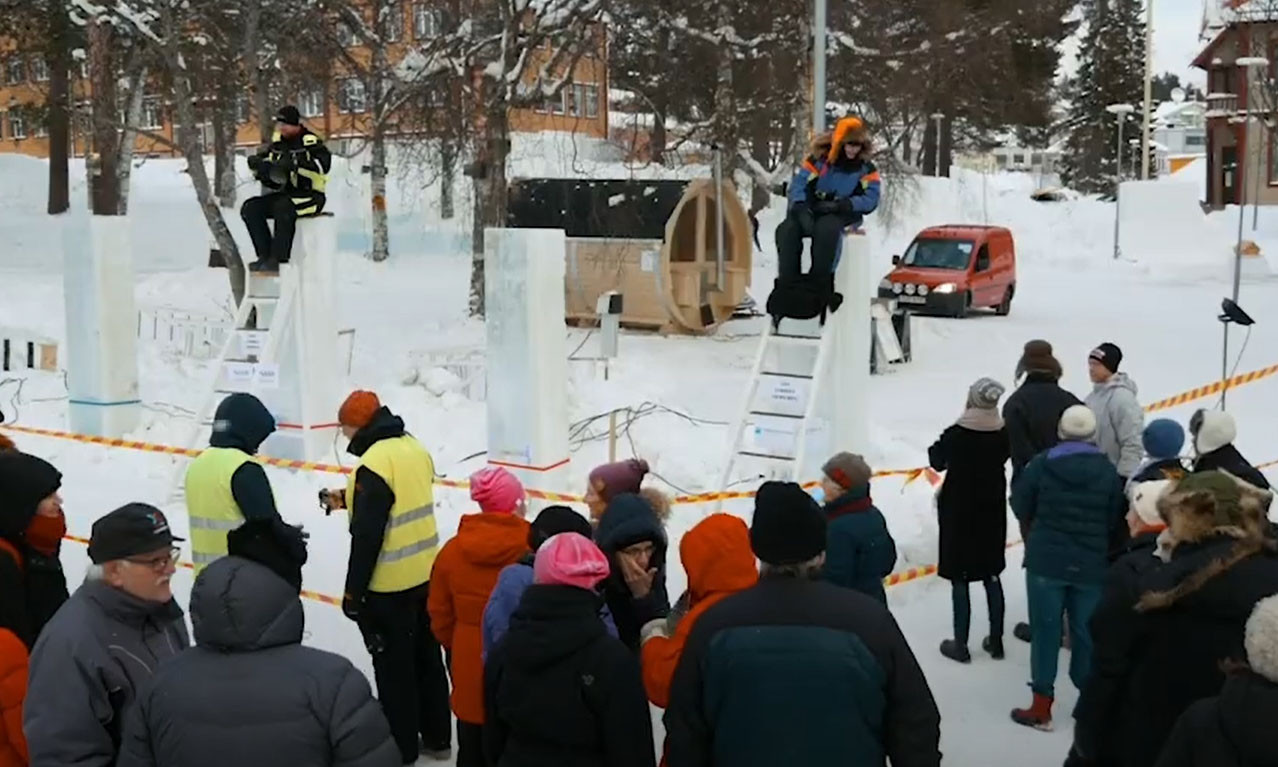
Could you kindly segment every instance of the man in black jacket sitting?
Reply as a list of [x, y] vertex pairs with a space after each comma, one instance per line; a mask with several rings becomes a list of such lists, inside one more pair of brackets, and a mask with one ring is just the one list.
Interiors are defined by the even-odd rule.
[[[288, 105], [280, 109], [276, 116], [277, 127], [270, 146], [248, 158], [248, 163], [257, 180], [272, 191], [245, 201], [241, 209], [241, 216], [247, 226], [258, 260], [249, 267], [251, 271], [277, 272], [280, 264], [289, 262], [297, 218], [318, 216], [324, 208], [327, 176], [331, 168], [331, 155], [320, 137], [302, 125], [299, 111], [296, 106]], [[273, 235], [267, 224], [268, 218], [276, 221]]]
[[796, 484], [767, 482], [758, 490], [751, 537], [752, 548], [762, 563], [759, 585], [728, 597], [704, 613], [692, 631], [673, 678], [670, 703], [664, 718], [667, 732], [667, 763], [672, 767], [770, 767], [784, 765], [885, 764], [889, 759], [893, 767], [936, 767], [939, 763], [939, 713], [929, 686], [905, 638], [886, 607], [867, 595], [818, 580], [826, 546], [826, 522], [814, 500]]

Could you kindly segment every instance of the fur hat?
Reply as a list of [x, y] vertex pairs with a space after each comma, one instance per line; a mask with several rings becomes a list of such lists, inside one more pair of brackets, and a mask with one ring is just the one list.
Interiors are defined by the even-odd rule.
[[862, 456], [846, 452], [840, 452], [828, 460], [822, 467], [822, 472], [841, 487], [846, 490], [862, 487], [869, 483], [872, 477], [872, 471]]
[[833, 140], [833, 131], [824, 131], [826, 132], [816, 134], [810, 139], [809, 148], [809, 153], [811, 157], [817, 160], [826, 157], [829, 153]]
[[1058, 427], [1058, 436], [1063, 440], [1090, 442], [1094, 439], [1097, 431], [1097, 421], [1094, 413], [1086, 405], [1076, 405], [1065, 410], [1060, 419]]
[[1168, 525], [1174, 543], [1197, 542], [1216, 534], [1224, 534], [1239, 538], [1264, 535], [1268, 528], [1267, 511], [1273, 495], [1270, 491], [1261, 490], [1225, 471], [1208, 471], [1188, 475], [1166, 491], [1158, 501], [1159, 514]]
[[1185, 432], [1179, 423], [1170, 419], [1156, 419], [1148, 424], [1145, 428], [1142, 435], [1142, 442], [1146, 455], [1153, 460], [1164, 460], [1176, 458], [1180, 455], [1185, 439]]
[[1278, 683], [1278, 595], [1272, 595], [1257, 602], [1246, 624], [1244, 644], [1249, 665], [1254, 672], [1274, 683]]
[[859, 143], [863, 146], [859, 157], [868, 157], [871, 149], [870, 142], [870, 136], [863, 120], [856, 116], [848, 116], [839, 120], [833, 132], [832, 140], [827, 157], [828, 162], [833, 163], [838, 160], [843, 150], [844, 145], [848, 143]]
[[1194, 438], [1194, 446], [1196, 454], [1203, 455], [1210, 453], [1234, 442], [1237, 436], [1237, 427], [1234, 418], [1228, 413], [1217, 410], [1198, 410], [1190, 420], [1190, 430]]
[[1147, 528], [1162, 528], [1166, 524], [1159, 511], [1158, 501], [1173, 485], [1172, 480], [1165, 479], [1161, 480], [1152, 480], [1133, 483], [1131, 490], [1130, 509], [1137, 517], [1143, 526]]
[[1061, 363], [1054, 357], [1052, 345], [1047, 341], [1039, 339], [1029, 341], [1025, 344], [1022, 356], [1018, 362], [1016, 370], [1016, 377], [1019, 378], [1029, 373], [1039, 373], [1049, 375], [1055, 380], [1059, 380], [1063, 373]]

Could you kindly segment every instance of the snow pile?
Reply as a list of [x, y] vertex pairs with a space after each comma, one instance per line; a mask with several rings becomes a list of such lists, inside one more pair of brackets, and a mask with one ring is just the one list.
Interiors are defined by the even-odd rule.
[[1120, 242], [1123, 259], [1140, 263], [1156, 275], [1174, 267], [1180, 275], [1186, 275], [1190, 272], [1219, 277], [1231, 273], [1233, 242], [1218, 218], [1206, 216], [1199, 203], [1198, 190], [1194, 184], [1163, 181], [1131, 181], [1121, 184], [1121, 227]]

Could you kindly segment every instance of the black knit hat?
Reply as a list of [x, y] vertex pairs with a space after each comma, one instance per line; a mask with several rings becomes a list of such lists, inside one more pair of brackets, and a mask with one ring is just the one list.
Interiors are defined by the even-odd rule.
[[264, 565], [300, 591], [302, 582], [302, 567], [307, 560], [307, 536], [300, 527], [291, 526], [277, 518], [268, 520], [249, 520], [227, 534], [228, 554], [250, 560]]
[[46, 461], [35, 456], [15, 451], [0, 452], [0, 537], [15, 541], [25, 531], [34, 516], [41, 501], [53, 494], [60, 488], [62, 476], [58, 470]]
[[1117, 373], [1123, 358], [1123, 353], [1117, 345], [1107, 342], [1101, 344], [1089, 354], [1090, 359], [1095, 360], [1101, 364], [1112, 373]]
[[587, 538], [592, 538], [593, 532], [589, 521], [581, 514], [566, 506], [552, 505], [542, 510], [530, 525], [528, 541], [529, 547], [533, 552], [537, 551], [544, 542], [554, 535], [567, 532], [577, 533]]
[[772, 565], [786, 565], [803, 563], [813, 559], [826, 550], [826, 521], [814, 499], [799, 484], [773, 481], [764, 483], [756, 493], [754, 514], [750, 534], [752, 549], [761, 562]]
[[297, 126], [301, 124], [301, 118], [300, 113], [297, 107], [293, 105], [284, 105], [277, 113], [275, 117], [276, 122], [284, 124]]

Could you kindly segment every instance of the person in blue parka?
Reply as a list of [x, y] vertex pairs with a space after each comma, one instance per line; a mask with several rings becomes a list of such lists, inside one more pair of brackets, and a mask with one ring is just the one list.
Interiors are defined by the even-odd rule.
[[814, 140], [811, 152], [789, 184], [787, 217], [775, 230], [780, 276], [786, 278], [800, 276], [804, 238], [812, 239], [812, 266], [809, 275], [833, 275], [840, 240], [846, 228], [860, 225], [864, 216], [877, 208], [880, 197], [880, 174], [869, 158], [871, 145], [869, 133], [859, 117], [846, 117], [839, 121], [832, 135], [822, 136]]

